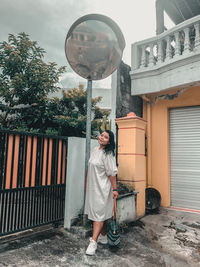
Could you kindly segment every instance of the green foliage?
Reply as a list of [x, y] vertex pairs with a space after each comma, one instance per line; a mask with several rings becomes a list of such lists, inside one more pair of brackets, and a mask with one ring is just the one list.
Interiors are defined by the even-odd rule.
[[8, 42], [0, 42], [0, 109], [2, 112], [0, 116], [0, 123], [1, 127], [10, 128], [28, 128], [29, 130], [32, 128], [39, 128], [44, 122], [44, 117], [40, 115], [46, 111], [47, 101], [47, 95], [60, 89], [58, 85], [59, 77], [65, 70], [64, 66], [58, 69], [56, 63], [45, 63], [43, 59], [45, 51], [37, 45], [37, 42], [30, 40], [27, 34], [21, 32], [17, 37], [9, 33]]
[[98, 125], [99, 132], [101, 133], [106, 130], [111, 130], [111, 120], [109, 121], [106, 116], [103, 116], [103, 118]]
[[[59, 126], [59, 131], [58, 129], [59, 134], [63, 135], [72, 136], [85, 136], [86, 128], [86, 115], [87, 111], [86, 107], [87, 97], [87, 90], [85, 90], [81, 84], [78, 89], [77, 87], [67, 91], [63, 91], [62, 99], [59, 100], [55, 98], [51, 103], [53, 105], [52, 108], [54, 108], [54, 115], [53, 120], [56, 125]], [[102, 97], [97, 97], [92, 99], [92, 107], [94, 110], [94, 119], [92, 122], [92, 132], [98, 130], [99, 119], [102, 118], [105, 114], [109, 115], [109, 111], [102, 111], [99, 107], [95, 106], [101, 101]], [[57, 101], [58, 105], [55, 105]]]
[[[16, 36], [9, 33], [8, 42], [0, 42], [0, 128], [8, 128], [14, 130], [26, 131], [34, 133], [42, 133], [63, 135], [70, 136], [84, 136], [86, 129], [86, 110], [87, 92], [82, 85], [69, 91], [63, 91], [63, 95], [61, 99], [56, 98], [50, 99], [48, 94], [61, 90], [58, 84], [60, 76], [64, 73], [65, 67], [57, 68], [56, 63], [45, 63], [43, 59], [45, 53], [44, 49], [40, 48], [36, 42], [30, 40], [28, 34], [21, 33]], [[101, 101], [101, 97], [92, 99], [92, 106], [95, 111], [95, 118], [92, 123], [92, 130], [97, 130], [99, 127], [99, 119], [109, 115], [109, 111], [103, 111], [95, 105]]]

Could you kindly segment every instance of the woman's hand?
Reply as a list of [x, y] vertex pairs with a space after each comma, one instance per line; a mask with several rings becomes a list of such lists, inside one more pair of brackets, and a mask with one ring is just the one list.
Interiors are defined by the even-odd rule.
[[118, 196], [118, 192], [117, 191], [113, 191], [112, 194], [113, 194], [113, 198], [117, 198]]
[[117, 198], [118, 196], [117, 185], [116, 180], [116, 176], [109, 176], [110, 182], [111, 182], [112, 190], [113, 198]]

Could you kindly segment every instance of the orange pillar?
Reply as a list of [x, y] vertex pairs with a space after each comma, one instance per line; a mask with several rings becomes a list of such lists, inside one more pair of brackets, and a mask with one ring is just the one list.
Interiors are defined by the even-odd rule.
[[145, 199], [146, 177], [146, 167], [145, 144], [145, 139], [146, 121], [138, 117], [132, 112], [125, 117], [116, 119], [116, 122], [118, 126], [118, 164], [119, 162], [118, 171], [118, 180], [122, 183], [133, 189], [138, 192], [137, 199], [137, 205], [136, 210], [137, 218], [141, 217], [145, 215]]

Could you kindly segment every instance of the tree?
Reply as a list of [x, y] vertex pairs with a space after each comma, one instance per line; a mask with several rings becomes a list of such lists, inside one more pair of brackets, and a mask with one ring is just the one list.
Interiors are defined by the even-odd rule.
[[[49, 93], [55, 92], [62, 89], [58, 85], [59, 79], [65, 70], [64, 66], [57, 69], [56, 63], [45, 63], [43, 59], [45, 53], [44, 49], [40, 48], [35, 41], [31, 41], [26, 33], [20, 33], [18, 36], [9, 33], [8, 42], [0, 42], [0, 128], [8, 128], [14, 130], [19, 130], [35, 132], [56, 134], [70, 136], [84, 136], [86, 129], [86, 111], [87, 91], [80, 84], [79, 88], [73, 88], [72, 90], [64, 91], [61, 99], [55, 98], [49, 98]], [[103, 111], [96, 105], [102, 98], [100, 97], [92, 99], [92, 106], [95, 111], [95, 116], [92, 125], [92, 130], [97, 130], [99, 127], [99, 119], [109, 114], [109, 111]]]
[[29, 129], [40, 128], [43, 124], [43, 118], [42, 114], [48, 105], [47, 97], [49, 93], [54, 92], [60, 89], [58, 85], [59, 78], [66, 68], [62, 67], [57, 69], [56, 63], [45, 63], [43, 60], [45, 51], [37, 45], [37, 42], [30, 40], [28, 35], [24, 33], [21, 33], [16, 36], [9, 33], [8, 42], [1, 42], [0, 45], [0, 112], [1, 110], [0, 119], [0, 126], [6, 128], [21, 128], [26, 127]]
[[[76, 136], [85, 136], [86, 128], [86, 118], [87, 109], [86, 111], [87, 94], [87, 90], [84, 90], [83, 85], [79, 85], [79, 88], [74, 88], [70, 90], [63, 91], [63, 94], [61, 99], [56, 98], [52, 99], [49, 106], [49, 110], [53, 110], [52, 116], [48, 116], [51, 117], [51, 124], [52, 126], [47, 129], [54, 131], [57, 129], [59, 135]], [[92, 132], [96, 130], [97, 131], [100, 127], [101, 121], [100, 121], [103, 117], [107, 117], [110, 113], [109, 110], [102, 110], [96, 105], [101, 101], [102, 97], [98, 96], [100, 97], [92, 98], [92, 108], [94, 111], [94, 118], [92, 122]]]

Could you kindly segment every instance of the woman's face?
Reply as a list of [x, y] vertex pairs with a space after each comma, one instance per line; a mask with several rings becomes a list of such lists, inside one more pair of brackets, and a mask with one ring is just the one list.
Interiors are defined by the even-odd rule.
[[109, 134], [107, 132], [103, 132], [99, 137], [98, 141], [100, 145], [105, 146], [109, 143], [109, 138], [110, 140]]

